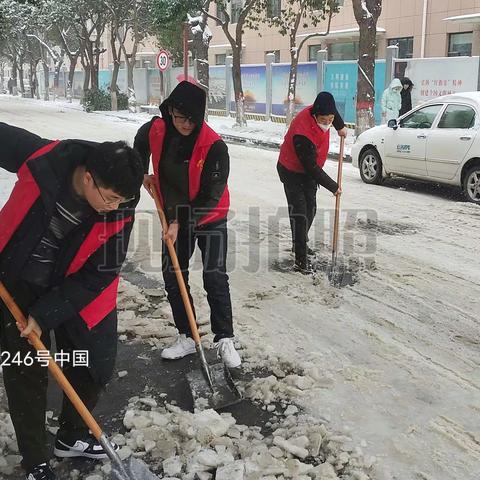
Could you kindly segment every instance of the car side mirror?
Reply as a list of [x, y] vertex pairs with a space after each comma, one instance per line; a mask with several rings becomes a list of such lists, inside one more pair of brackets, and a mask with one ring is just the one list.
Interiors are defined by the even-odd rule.
[[388, 121], [388, 127], [394, 129], [394, 130], [398, 129], [397, 119], [392, 119]]

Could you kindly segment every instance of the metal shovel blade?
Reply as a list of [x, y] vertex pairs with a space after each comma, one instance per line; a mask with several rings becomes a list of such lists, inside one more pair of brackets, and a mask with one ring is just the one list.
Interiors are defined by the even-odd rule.
[[332, 286], [334, 286], [339, 288], [347, 286], [353, 286], [355, 283], [355, 279], [353, 273], [343, 264], [334, 263], [328, 266], [327, 271], [327, 276]]
[[210, 386], [202, 370], [194, 370], [186, 374], [193, 398], [195, 410], [204, 410], [208, 408], [219, 409], [238, 403], [243, 400], [243, 396], [235, 384], [227, 367], [221, 362], [209, 365], [213, 388]]
[[118, 465], [113, 465], [110, 479], [114, 480], [160, 480], [160, 477], [151, 472], [146, 464], [142, 460], [132, 457], [129, 458], [129, 459], [122, 463], [122, 468], [119, 468]]

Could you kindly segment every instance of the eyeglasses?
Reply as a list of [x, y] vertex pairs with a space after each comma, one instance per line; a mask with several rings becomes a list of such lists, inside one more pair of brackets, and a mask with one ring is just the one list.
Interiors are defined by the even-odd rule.
[[192, 117], [188, 117], [181, 115], [177, 115], [172, 112], [172, 115], [174, 118], [178, 123], [183, 125], [187, 123], [187, 122], [191, 124], [191, 125], [195, 125], [195, 122], [190, 118]]
[[122, 201], [116, 200], [109, 200], [111, 201], [106, 200], [101, 191], [95, 178], [91, 172], [89, 172], [92, 178], [94, 184], [97, 190], [105, 205], [124, 204], [128, 203], [132, 201], [136, 198], [135, 196], [121, 200]]

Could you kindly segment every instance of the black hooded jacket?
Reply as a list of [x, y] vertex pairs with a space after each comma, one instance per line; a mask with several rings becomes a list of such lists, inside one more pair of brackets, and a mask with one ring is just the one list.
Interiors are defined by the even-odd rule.
[[[183, 224], [190, 222], [196, 223], [210, 209], [214, 208], [218, 203], [226, 187], [229, 173], [229, 157], [227, 145], [221, 140], [214, 143], [208, 152], [202, 172], [200, 190], [196, 198], [190, 201], [189, 196], [189, 163], [204, 119], [206, 104], [206, 96], [204, 90], [186, 81], [180, 83], [160, 106], [162, 117], [166, 125], [166, 133], [164, 141], [160, 165], [160, 186], [167, 218], [171, 222], [176, 220]], [[150, 143], [149, 136], [151, 125], [159, 117], [154, 117], [151, 121], [145, 124], [138, 130], [134, 142], [134, 147], [140, 154], [144, 163], [144, 171], [148, 174], [150, 155]], [[196, 126], [193, 132], [188, 136], [181, 135], [174, 126], [169, 111], [169, 107], [173, 107], [194, 121]]]
[[[104, 292], [108, 290], [118, 276], [126, 255], [134, 218], [134, 210], [139, 198], [138, 194], [136, 199], [118, 210], [103, 215], [95, 213], [69, 233], [61, 245], [56, 262], [51, 284], [26, 313], [31, 314], [45, 331], [60, 328], [65, 329], [77, 349], [89, 350], [90, 370], [95, 379], [102, 384], [106, 383], [113, 373], [117, 344], [117, 310], [113, 304], [111, 311], [106, 311], [103, 319], [90, 330], [85, 323], [85, 312]], [[0, 253], [0, 278], [8, 288], [20, 281], [22, 270], [47, 229], [62, 187], [71, 179], [71, 174], [75, 167], [85, 163], [97, 143], [78, 140], [63, 140], [49, 152], [34, 160], [26, 160], [35, 152], [53, 142], [19, 128], [0, 122], [0, 142], [2, 149], [0, 168], [17, 174], [25, 163], [39, 188], [40, 196], [28, 210], [6, 245]], [[77, 272], [65, 276], [95, 226], [102, 227], [99, 231], [103, 234], [111, 227], [116, 232], [105, 243], [92, 253]], [[25, 191], [23, 195], [27, 197], [31, 192]], [[114, 226], [124, 224], [119, 230]], [[17, 186], [24, 185], [20, 179]]]
[[412, 81], [406, 77], [402, 79], [402, 86], [408, 85], [408, 89], [403, 88], [401, 92], [401, 108], [399, 112], [399, 116], [403, 115], [412, 109], [411, 91], [414, 85]]

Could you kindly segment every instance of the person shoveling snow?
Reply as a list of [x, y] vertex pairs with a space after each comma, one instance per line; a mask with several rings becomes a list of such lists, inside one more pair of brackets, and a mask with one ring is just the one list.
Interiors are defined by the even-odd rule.
[[333, 124], [341, 137], [345, 137], [347, 131], [344, 123], [336, 108], [335, 100], [329, 92], [320, 92], [313, 105], [304, 109], [296, 116], [286, 134], [280, 152], [277, 168], [280, 179], [283, 184], [288, 204], [293, 245], [292, 249], [295, 255], [295, 269], [305, 274], [312, 273], [312, 268], [308, 259], [309, 250], [307, 245], [308, 233], [316, 214], [316, 193], [319, 185], [325, 187], [335, 195], [339, 195], [341, 191], [337, 183], [327, 175], [323, 169], [329, 149], [330, 128]]
[[[0, 123], [1, 167], [18, 175], [18, 180], [7, 202], [0, 212], [0, 276], [1, 282], [0, 325], [0, 344], [2, 353], [10, 356], [3, 366], [3, 375], [9, 408], [27, 480], [54, 480], [56, 476], [49, 465], [45, 426], [47, 379], [47, 365], [66, 393], [59, 419], [60, 427], [56, 436], [54, 454], [59, 458], [82, 457], [93, 459], [116, 458], [116, 445], [110, 444], [88, 411], [94, 407], [104, 386], [112, 375], [115, 361], [117, 334], [116, 298], [119, 272], [125, 258], [143, 177], [143, 167], [138, 154], [123, 142], [97, 143], [73, 140], [57, 141], [46, 140], [25, 130]], [[51, 329], [54, 333], [64, 372], [53, 362], [49, 354]]]

